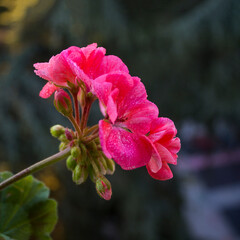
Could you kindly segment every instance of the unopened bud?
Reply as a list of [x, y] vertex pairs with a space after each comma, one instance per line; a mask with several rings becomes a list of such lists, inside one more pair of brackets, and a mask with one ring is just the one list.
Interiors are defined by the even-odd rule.
[[108, 170], [107, 168], [107, 174], [108, 174], [112, 175], [115, 171], [115, 162], [111, 159], [107, 158], [103, 153], [102, 155], [106, 162]]
[[81, 162], [83, 162], [83, 163], [87, 161], [87, 150], [85, 145], [83, 144], [80, 145], [81, 151]]
[[89, 176], [92, 182], [95, 183], [96, 181], [96, 175], [94, 170], [91, 164], [88, 169], [89, 173]]
[[80, 184], [86, 181], [87, 177], [88, 177], [88, 173], [87, 169], [84, 165], [80, 165], [78, 164], [75, 168], [73, 172], [72, 178], [73, 180], [76, 184]]
[[106, 162], [105, 158], [101, 155], [100, 154], [99, 160], [102, 164], [105, 169], [107, 170], [108, 168], [107, 162]]
[[80, 103], [82, 107], [85, 106], [85, 95], [84, 91], [80, 88], [77, 95], [77, 98]]
[[63, 142], [61, 142], [59, 146], [59, 151], [62, 151], [67, 148], [68, 144]]
[[73, 132], [71, 131], [67, 128], [66, 127], [65, 132], [66, 138], [70, 141], [74, 140], [73, 139]]
[[65, 128], [63, 126], [59, 125], [55, 125], [50, 128], [50, 132], [52, 136], [57, 138], [61, 136], [60, 135], [64, 133], [65, 132]]
[[108, 170], [107, 165], [105, 161], [105, 159], [102, 159], [101, 156], [98, 156], [95, 161], [96, 162], [97, 162], [98, 167], [101, 173], [104, 175], [107, 173], [107, 168]]
[[94, 162], [91, 162], [91, 164], [94, 170], [96, 176], [97, 174], [98, 176], [99, 172], [103, 175], [105, 175], [107, 173], [106, 170], [103, 165], [98, 156], [91, 155], [92, 161]]
[[68, 140], [65, 134], [66, 133], [64, 133], [60, 135], [58, 139], [60, 140], [58, 141], [64, 142], [68, 142]]
[[58, 111], [65, 116], [69, 116], [73, 111], [72, 106], [72, 102], [70, 96], [64, 90], [60, 89], [56, 91], [54, 97], [54, 105], [57, 110]]
[[110, 200], [111, 199], [112, 191], [110, 182], [103, 176], [99, 176], [101, 177], [97, 178], [96, 183], [96, 188], [97, 192], [99, 195], [101, 197], [106, 200]]
[[66, 163], [66, 165], [69, 170], [73, 171], [75, 168], [77, 164], [75, 158], [71, 155], [67, 158]]
[[80, 150], [79, 146], [75, 146], [71, 148], [71, 154], [74, 158], [78, 158], [81, 154], [81, 150]]

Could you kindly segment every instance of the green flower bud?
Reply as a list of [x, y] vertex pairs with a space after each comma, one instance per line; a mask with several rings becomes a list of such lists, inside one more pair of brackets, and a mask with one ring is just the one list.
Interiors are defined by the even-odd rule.
[[56, 91], [54, 97], [54, 105], [57, 110], [58, 111], [65, 116], [67, 116], [71, 115], [73, 111], [71, 98], [70, 97], [64, 90], [60, 89]]
[[63, 142], [61, 142], [59, 146], [59, 151], [61, 151], [67, 148], [68, 144]]
[[99, 160], [103, 166], [107, 171], [108, 167], [108, 166], [106, 161], [102, 155], [100, 155]]
[[55, 125], [50, 128], [50, 132], [53, 137], [59, 138], [61, 134], [62, 135], [65, 131], [65, 128], [63, 126], [59, 125]]
[[97, 192], [101, 198], [106, 199], [104, 200], [109, 200], [111, 199], [112, 191], [110, 182], [105, 178], [107, 177], [101, 176], [98, 179], [97, 177], [96, 184], [96, 188]]
[[67, 158], [66, 163], [66, 165], [69, 170], [73, 171], [75, 168], [77, 164], [76, 161], [72, 155], [71, 155]]
[[112, 159], [108, 159], [103, 153], [102, 155], [106, 162], [107, 166], [107, 174], [108, 174], [112, 175], [115, 171], [115, 163]]
[[80, 150], [79, 146], [75, 146], [71, 148], [71, 154], [74, 158], [78, 158], [81, 154], [81, 148]]
[[88, 176], [88, 172], [86, 167], [83, 165], [77, 165], [74, 170], [73, 173], [72, 177], [73, 181], [77, 184], [81, 184], [81, 183], [85, 182]]
[[89, 175], [90, 178], [93, 183], [97, 182], [96, 181], [96, 175], [94, 170], [92, 166], [93, 165], [89, 165], [88, 169]]
[[64, 142], [68, 142], [68, 140], [65, 134], [66, 133], [62, 134], [61, 134], [58, 139], [59, 141]]
[[95, 161], [97, 165], [99, 170], [102, 174], [103, 175], [105, 175], [107, 172], [107, 168], [108, 170], [107, 165], [105, 159], [104, 160], [101, 156], [97, 156], [99, 157], [95, 158]]
[[81, 162], [84, 163], [87, 161], [87, 150], [85, 145], [84, 144], [80, 144], [81, 152]]
[[85, 99], [85, 95], [84, 91], [80, 88], [77, 95], [77, 98], [80, 103], [82, 107], [84, 107], [86, 102]]

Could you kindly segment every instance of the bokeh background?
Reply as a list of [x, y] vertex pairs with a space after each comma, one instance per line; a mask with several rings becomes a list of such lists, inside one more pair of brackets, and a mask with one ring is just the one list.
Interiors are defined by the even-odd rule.
[[[33, 73], [33, 63], [47, 61], [53, 55], [72, 45], [81, 47], [96, 42], [107, 49], [107, 53], [119, 56], [129, 68], [131, 75], [139, 75], [147, 89], [149, 99], [157, 104], [160, 110], [160, 116], [170, 117], [176, 123], [178, 134], [182, 141], [182, 149], [179, 155], [178, 166], [171, 167], [176, 175], [171, 181], [159, 182], [151, 179], [144, 168], [131, 171], [124, 171], [117, 167], [115, 174], [109, 177], [113, 188], [112, 200], [107, 202], [99, 198], [91, 181], [77, 187], [71, 180], [71, 173], [66, 169], [64, 161], [37, 174], [51, 189], [51, 196], [59, 201], [59, 221], [52, 235], [57, 240], [93, 239], [118, 240], [122, 239], [155, 240], [240, 240], [240, 96], [240, 0], [131, 0], [0, 0], [0, 170], [10, 170], [15, 172], [56, 152], [58, 148], [58, 142], [49, 135], [49, 127], [59, 123], [70, 128], [70, 124], [53, 108], [52, 99], [42, 100], [38, 95], [45, 82]], [[90, 123], [96, 123], [101, 116], [96, 103], [91, 113]]]

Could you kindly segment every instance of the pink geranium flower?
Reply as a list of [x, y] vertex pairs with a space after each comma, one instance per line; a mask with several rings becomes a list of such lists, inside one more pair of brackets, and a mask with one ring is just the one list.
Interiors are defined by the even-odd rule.
[[99, 99], [101, 105], [101, 109], [107, 120], [101, 120], [99, 123], [99, 135], [102, 148], [105, 154], [109, 158], [113, 158], [122, 168], [127, 170], [132, 169], [146, 165], [149, 161], [152, 154], [152, 146], [151, 144], [145, 135], [150, 130], [150, 126], [153, 119], [157, 118], [158, 114], [158, 109], [155, 104], [147, 100], [147, 94], [144, 86], [137, 77], [132, 77], [126, 73], [118, 72], [104, 75], [96, 79], [93, 84], [93, 91]]
[[180, 139], [176, 137], [177, 131], [174, 124], [170, 119], [161, 117], [156, 119], [152, 121], [150, 132], [148, 136], [149, 139], [152, 144], [154, 150], [150, 161], [146, 166], [149, 173], [153, 178], [160, 180], [166, 180], [172, 178], [173, 176], [172, 172], [167, 164], [172, 164], [177, 165], [177, 154], [179, 151], [181, 146], [180, 143]]
[[97, 48], [97, 43], [92, 44], [85, 47], [81, 48], [73, 46], [52, 57], [49, 62], [42, 63], [38, 63], [34, 64], [36, 74], [49, 82], [45, 85], [40, 93], [40, 97], [47, 98], [59, 87], [67, 87], [69, 82], [78, 87], [78, 82], [81, 81], [86, 85], [86, 91], [90, 91], [92, 83], [92, 81], [101, 75], [111, 72], [118, 71], [128, 72], [128, 69], [121, 59], [113, 55], [105, 56], [106, 51], [104, 48], [100, 47]]

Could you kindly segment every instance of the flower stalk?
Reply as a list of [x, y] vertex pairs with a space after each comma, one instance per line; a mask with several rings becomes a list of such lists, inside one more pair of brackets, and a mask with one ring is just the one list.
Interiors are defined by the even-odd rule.
[[39, 162], [38, 162], [14, 175], [11, 177], [0, 183], [0, 190], [2, 190], [13, 183], [16, 182], [21, 179], [42, 169], [57, 162], [66, 158], [70, 155], [70, 151], [71, 151], [70, 147], [67, 147], [66, 149], [51, 156]]

